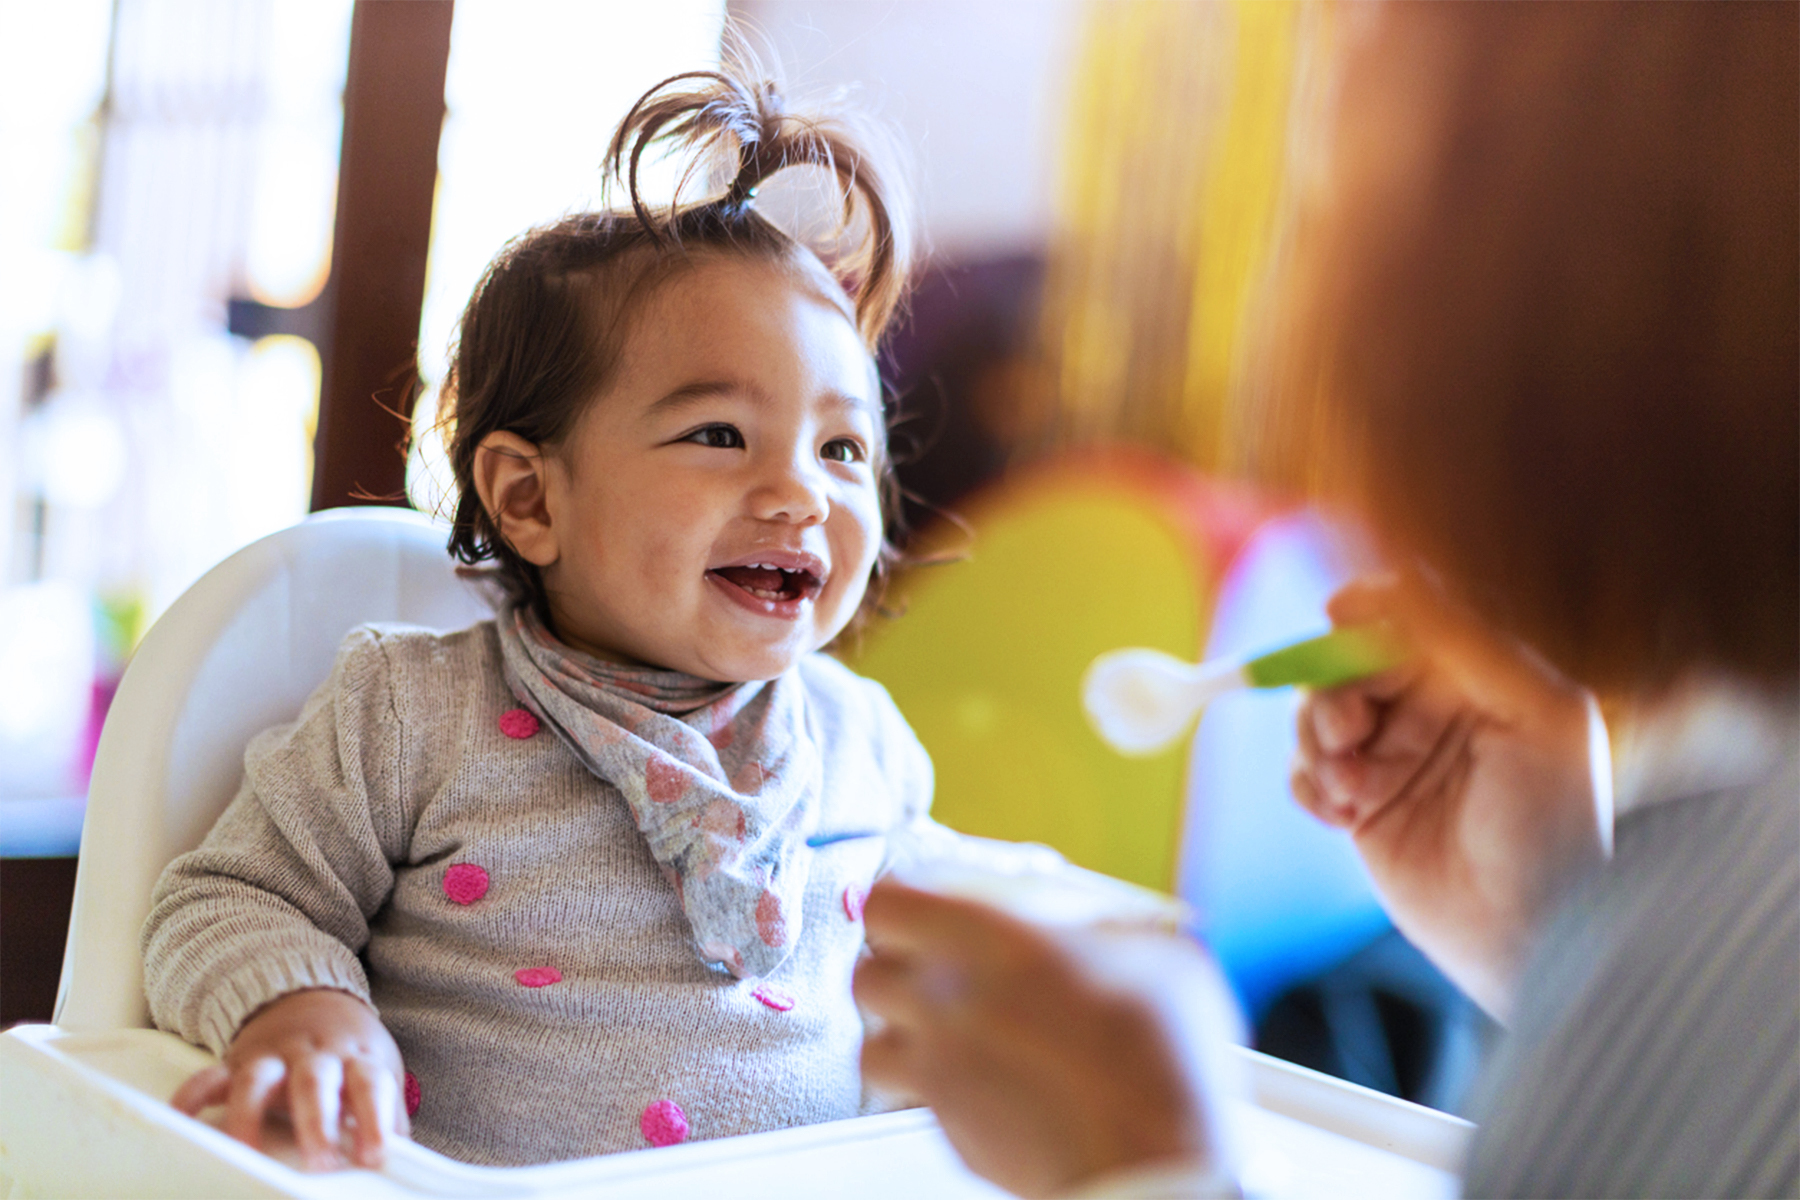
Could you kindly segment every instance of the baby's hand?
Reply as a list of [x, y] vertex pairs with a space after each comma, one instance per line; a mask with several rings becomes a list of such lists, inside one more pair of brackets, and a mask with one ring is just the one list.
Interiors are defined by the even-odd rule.
[[372, 1009], [357, 997], [341, 991], [318, 989], [287, 994], [265, 1006], [240, 1028], [221, 1064], [200, 1071], [186, 1081], [171, 1099], [172, 1106], [191, 1116], [212, 1105], [225, 1104], [224, 1132], [256, 1149], [267, 1113], [286, 1111], [305, 1165], [311, 1170], [328, 1170], [343, 1164], [340, 1145], [357, 1165], [377, 1169], [384, 1161], [387, 1133], [405, 1136], [410, 1127], [402, 1099], [402, 1062], [397, 1046]]

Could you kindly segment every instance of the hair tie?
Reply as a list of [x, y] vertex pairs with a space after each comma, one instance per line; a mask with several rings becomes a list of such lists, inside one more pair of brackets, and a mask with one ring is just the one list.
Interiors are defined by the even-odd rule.
[[758, 193], [758, 184], [744, 185], [741, 178], [735, 181], [720, 202], [722, 211], [734, 215], [740, 214], [747, 210]]

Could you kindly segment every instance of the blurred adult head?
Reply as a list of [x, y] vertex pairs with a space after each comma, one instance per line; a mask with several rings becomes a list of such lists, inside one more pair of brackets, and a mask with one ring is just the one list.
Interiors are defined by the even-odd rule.
[[1577, 679], [1604, 692], [1650, 692], [1699, 667], [1791, 689], [1800, 650], [1800, 7], [1787, 3], [1386, 4], [1351, 33], [1328, 169], [1304, 208], [1287, 364], [1272, 411], [1286, 467], [1362, 518], [1396, 561], [1424, 563], [1460, 601], [1530, 642]]

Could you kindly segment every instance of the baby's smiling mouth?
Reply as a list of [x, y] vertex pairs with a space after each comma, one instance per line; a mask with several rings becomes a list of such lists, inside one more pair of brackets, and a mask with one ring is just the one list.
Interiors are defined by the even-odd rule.
[[810, 570], [785, 568], [771, 563], [754, 563], [712, 569], [708, 573], [738, 588], [757, 600], [776, 604], [793, 603], [814, 598], [822, 588], [823, 581]]

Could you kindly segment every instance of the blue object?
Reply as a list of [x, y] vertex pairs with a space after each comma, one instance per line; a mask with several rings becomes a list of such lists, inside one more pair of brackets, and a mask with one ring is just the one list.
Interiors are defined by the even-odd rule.
[[885, 836], [885, 831], [875, 830], [849, 831], [813, 835], [806, 840], [806, 845], [810, 848], [819, 848], [844, 841]]
[[[1179, 893], [1202, 914], [1202, 929], [1246, 1010], [1254, 1021], [1280, 992], [1347, 957], [1390, 926], [1348, 834], [1322, 826], [1293, 801], [1287, 782], [1295, 743], [1293, 691], [1234, 692], [1213, 702], [1202, 718], [1192, 749]], [[1254, 535], [1223, 582], [1206, 658], [1246, 655], [1328, 629], [1323, 605], [1345, 576], [1327, 530], [1313, 518], [1297, 517], [1275, 520]]]
[[85, 795], [56, 797], [0, 797], [0, 858], [18, 858], [74, 857], [79, 848], [86, 803]]

